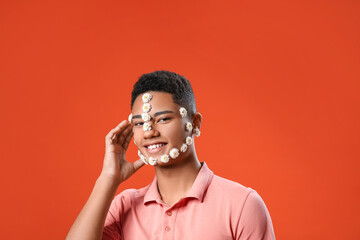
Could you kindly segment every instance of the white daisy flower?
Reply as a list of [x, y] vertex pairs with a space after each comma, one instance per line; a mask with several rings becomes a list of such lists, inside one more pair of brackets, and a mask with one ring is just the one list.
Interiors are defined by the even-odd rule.
[[164, 163], [165, 163], [169, 162], [170, 158], [169, 160], [169, 155], [165, 154], [166, 155], [162, 155], [160, 160]]
[[141, 154], [140, 150], [138, 150], [138, 156], [141, 157], [142, 153]]
[[172, 148], [174, 149], [171, 149], [169, 153], [172, 159], [173, 158], [174, 159], [178, 157], [179, 155], [179, 150], [176, 148]]
[[191, 132], [193, 128], [192, 123], [188, 122], [186, 124], [186, 130], [190, 132]]
[[145, 103], [145, 105], [144, 103], [142, 108], [143, 112], [147, 113], [148, 112], [151, 110], [151, 105], [149, 103]]
[[148, 165], [148, 163], [146, 157], [142, 155], [140, 155], [141, 160], [147, 165]]
[[181, 152], [185, 152], [186, 151], [188, 147], [187, 144], [183, 144], [180, 149]]
[[149, 157], [149, 164], [153, 166], [157, 164], [157, 159], [153, 158], [154, 157]]
[[143, 130], [146, 131], [150, 131], [152, 128], [150, 123], [149, 122], [145, 122], [143, 125]]
[[128, 121], [131, 122], [132, 120], [132, 114], [131, 112], [128, 118]]
[[143, 113], [141, 114], [143, 121], [149, 122], [147, 121], [150, 121], [151, 117], [148, 113], [147, 113]]
[[194, 133], [196, 137], [199, 137], [201, 133], [198, 127], [195, 127], [194, 129]]
[[179, 110], [182, 117], [183, 118], [187, 116], [187, 110], [185, 108], [181, 107]]
[[142, 95], [142, 99], [144, 103], [148, 103], [152, 98], [152, 95], [148, 93], [146, 93]]
[[186, 139], [186, 143], [187, 145], [191, 145], [193, 142], [193, 141], [192, 137], [188, 136]]

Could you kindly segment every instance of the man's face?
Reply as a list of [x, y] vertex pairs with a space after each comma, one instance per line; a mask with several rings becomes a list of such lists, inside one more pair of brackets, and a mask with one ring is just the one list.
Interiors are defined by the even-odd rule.
[[[140, 117], [143, 111], [142, 106], [143, 108], [142, 94], [137, 97], [133, 105], [132, 114], [132, 119], [134, 134], [134, 139], [137, 146], [143, 155], [148, 159], [151, 157], [158, 159], [158, 165], [165, 165], [160, 161], [160, 157], [165, 154], [168, 154], [173, 147], [179, 149], [185, 141], [186, 137], [191, 136], [191, 132], [187, 131], [185, 127], [186, 122], [191, 122], [189, 117], [182, 118], [179, 111], [180, 106], [174, 103], [171, 94], [162, 92], [149, 92], [152, 96], [150, 103], [152, 109], [148, 113], [151, 117], [150, 122], [152, 130], [146, 131], [143, 130], [143, 124], [146, 122]], [[185, 153], [181, 153], [179, 157], [175, 159], [171, 159], [167, 164], [170, 164], [176, 161], [179, 161], [187, 155], [192, 149], [192, 145], [190, 145]]]

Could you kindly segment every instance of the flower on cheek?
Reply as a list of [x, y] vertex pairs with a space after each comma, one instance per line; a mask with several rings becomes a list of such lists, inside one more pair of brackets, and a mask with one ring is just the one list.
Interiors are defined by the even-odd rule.
[[165, 154], [166, 155], [162, 155], [160, 160], [164, 163], [170, 162], [169, 161], [169, 155]]
[[152, 128], [150, 123], [149, 122], [145, 122], [143, 125], [143, 130], [146, 131], [150, 131]]
[[144, 103], [148, 103], [152, 98], [152, 95], [148, 93], [144, 93], [146, 94], [143, 94], [142, 99]]
[[174, 149], [171, 149], [169, 153], [172, 159], [173, 158], [174, 159], [178, 157], [179, 155], [179, 150], [176, 148], [172, 148]]
[[186, 130], [191, 132], [193, 128], [191, 123], [189, 122], [187, 122], [186, 125]]
[[186, 143], [187, 145], [191, 145], [193, 142], [193, 141], [192, 137], [188, 136], [186, 139]]
[[146, 113], [150, 111], [151, 109], [151, 105], [149, 103], [145, 103], [144, 105], [143, 103], [142, 109], [144, 113]]
[[184, 108], [182, 107], [179, 109], [180, 113], [180, 114], [182, 117], [183, 118], [187, 116], [187, 110]]
[[149, 164], [153, 166], [157, 164], [157, 159], [153, 158], [154, 157], [149, 157]]
[[187, 144], [183, 144], [180, 149], [181, 152], [185, 152], [186, 151], [188, 147], [187, 148]]
[[150, 121], [151, 117], [148, 113], [143, 113], [141, 114], [143, 121], [147, 121], [145, 122]]

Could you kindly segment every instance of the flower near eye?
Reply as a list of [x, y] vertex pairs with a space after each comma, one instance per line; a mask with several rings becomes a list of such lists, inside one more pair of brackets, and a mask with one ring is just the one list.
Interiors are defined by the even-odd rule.
[[163, 163], [165, 163], [169, 162], [169, 155], [165, 154], [166, 155], [162, 155], [160, 159]]
[[186, 125], [186, 130], [190, 132], [191, 132], [193, 128], [191, 123], [189, 122], [187, 122]]
[[193, 142], [193, 141], [192, 137], [188, 136], [186, 139], [186, 143], [187, 145], [191, 145]]
[[132, 114], [131, 112], [128, 118], [128, 121], [131, 122], [132, 120]]
[[180, 114], [182, 117], [183, 118], [187, 116], [187, 110], [185, 108], [181, 107], [179, 110]]
[[188, 147], [187, 148], [187, 144], [183, 144], [180, 149], [181, 152], [185, 152], [186, 151]]
[[141, 114], [143, 121], [147, 121], [145, 122], [150, 121], [151, 117], [148, 113], [143, 113]]
[[148, 165], [148, 161], [147, 161], [146, 157], [141, 154], [140, 157], [143, 162], [147, 165]]
[[142, 109], [144, 113], [146, 113], [150, 111], [151, 109], [151, 105], [149, 103], [145, 103], [145, 105], [144, 103]]
[[173, 158], [174, 159], [178, 157], [179, 155], [179, 150], [176, 148], [172, 148], [174, 149], [171, 149], [169, 153], [172, 159]]
[[149, 164], [153, 166], [157, 164], [157, 159], [152, 157], [149, 157]]
[[150, 123], [149, 122], [145, 122], [143, 125], [143, 130], [146, 131], [150, 131], [152, 128]]
[[143, 93], [142, 99], [144, 103], [148, 103], [152, 98], [152, 95], [149, 93], [145, 93], [144, 95]]

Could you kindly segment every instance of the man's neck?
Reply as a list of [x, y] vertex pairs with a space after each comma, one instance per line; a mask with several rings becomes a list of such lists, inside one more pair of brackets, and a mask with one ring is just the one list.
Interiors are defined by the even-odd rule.
[[191, 160], [185, 161], [182, 163], [167, 167], [156, 168], [156, 173], [158, 189], [164, 203], [165, 203], [169, 206], [171, 206], [177, 202], [189, 192], [194, 182], [201, 167], [201, 165], [196, 157]]

